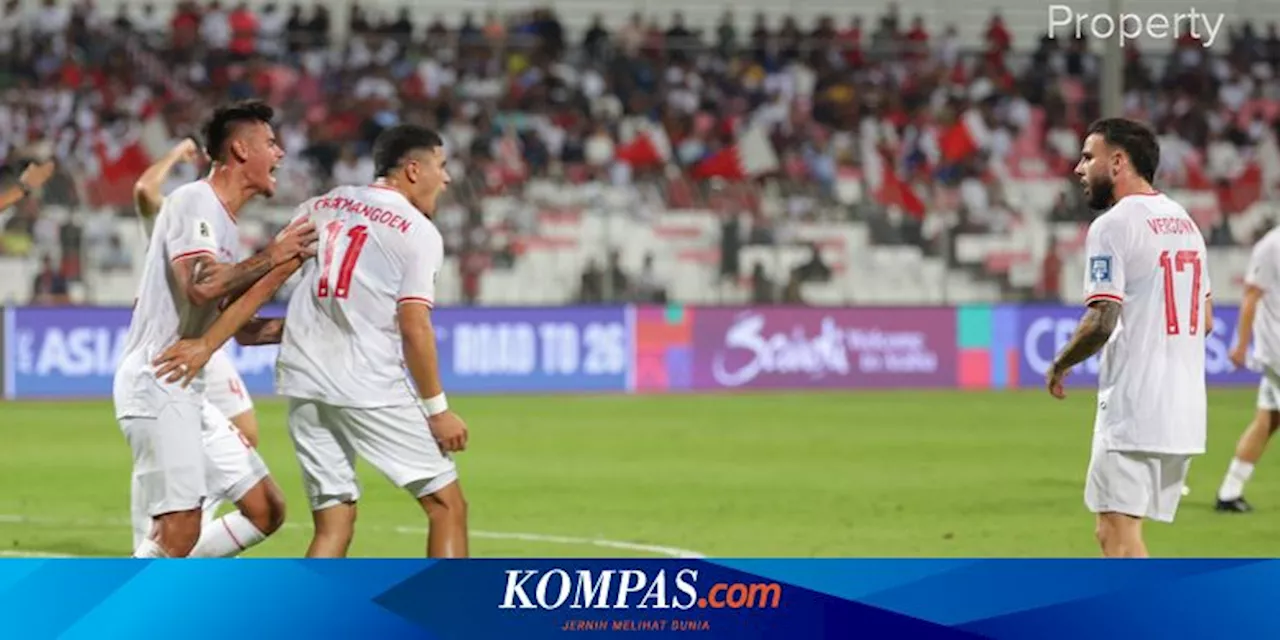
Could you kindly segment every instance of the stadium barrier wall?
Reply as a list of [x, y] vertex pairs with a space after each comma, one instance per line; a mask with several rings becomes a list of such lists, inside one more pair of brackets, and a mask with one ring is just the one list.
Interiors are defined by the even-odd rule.
[[[1069, 339], [1082, 312], [1079, 307], [1032, 305], [858, 308], [773, 307], [750, 308], [617, 306], [522, 308], [446, 308], [433, 311], [445, 388], [452, 393], [661, 393], [780, 389], [894, 389], [943, 388], [994, 389], [1039, 387], [1052, 357]], [[126, 308], [47, 307], [6, 307], [0, 358], [4, 398], [111, 398], [113, 375], [123, 347], [131, 311]], [[1207, 342], [1206, 367], [1211, 386], [1256, 384], [1256, 373], [1234, 369], [1226, 357], [1235, 340], [1236, 307], [1215, 308], [1215, 328]], [[233, 343], [226, 347], [251, 394], [272, 395], [275, 346], [245, 348]], [[1097, 357], [1076, 368], [1067, 383], [1077, 387], [1097, 384]]]

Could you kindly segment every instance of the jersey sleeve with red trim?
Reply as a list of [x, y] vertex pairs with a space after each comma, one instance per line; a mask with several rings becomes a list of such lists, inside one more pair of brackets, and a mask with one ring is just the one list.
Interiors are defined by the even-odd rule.
[[165, 199], [161, 213], [165, 218], [165, 247], [170, 260], [176, 261], [203, 254], [217, 258], [218, 250], [217, 236], [214, 225], [219, 216], [226, 216], [221, 204], [210, 190], [200, 190], [188, 188], [176, 192]]
[[429, 307], [434, 307], [436, 279], [443, 266], [443, 240], [437, 229], [431, 224], [423, 224], [418, 226], [408, 239], [406, 248], [407, 254], [398, 297], [398, 303], [416, 303], [425, 304]]
[[1125, 226], [1114, 217], [1104, 215], [1093, 221], [1088, 231], [1085, 246], [1086, 258], [1084, 280], [1084, 295], [1086, 305], [1101, 300], [1124, 302], [1125, 280], [1125, 257], [1124, 250], [1126, 246]]

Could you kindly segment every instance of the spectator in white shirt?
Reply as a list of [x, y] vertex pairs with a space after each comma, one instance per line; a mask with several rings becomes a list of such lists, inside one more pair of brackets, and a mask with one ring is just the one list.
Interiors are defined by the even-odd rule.
[[208, 9], [201, 20], [200, 29], [200, 35], [206, 46], [213, 51], [225, 51], [229, 46], [232, 34], [228, 14], [222, 7], [219, 0], [213, 0]]

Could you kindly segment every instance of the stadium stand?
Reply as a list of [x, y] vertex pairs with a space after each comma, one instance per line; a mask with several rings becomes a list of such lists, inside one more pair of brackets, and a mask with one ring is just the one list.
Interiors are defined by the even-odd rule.
[[[197, 127], [208, 106], [226, 99], [261, 96], [280, 108], [280, 135], [289, 153], [275, 200], [255, 204], [242, 225], [250, 249], [279, 228], [294, 204], [332, 184], [370, 180], [369, 144], [380, 130], [402, 120], [438, 127], [449, 141], [456, 186], [438, 220], [450, 255], [440, 297], [445, 304], [517, 305], [638, 300], [710, 304], [910, 305], [1018, 300], [1079, 301], [1082, 235], [1089, 218], [1069, 177], [1084, 127], [1100, 112], [1090, 86], [1100, 69], [1098, 43], [1046, 31], [1044, 7], [997, 1], [836, 2], [719, 4], [648, 0], [639, 14], [632, 3], [566, 0], [542, 9], [511, 0], [486, 4], [482, 16], [469, 3], [440, 1], [426, 17], [390, 2], [312, 5], [157, 3], [9, 3], [0, 13], [0, 157], [11, 180], [27, 158], [56, 157], [60, 170], [42, 194], [0, 214], [0, 303], [130, 304], [145, 243], [131, 210], [131, 183], [150, 161]], [[1190, 208], [1209, 238], [1218, 299], [1234, 300], [1251, 241], [1275, 222], [1277, 211], [1280, 36], [1274, 22], [1280, 0], [1242, 0], [1231, 4], [1227, 40], [1207, 50], [1190, 35], [1172, 42], [1140, 41], [1125, 48], [1126, 114], [1152, 122], [1162, 140], [1161, 186]], [[185, 166], [173, 183], [197, 177]]]

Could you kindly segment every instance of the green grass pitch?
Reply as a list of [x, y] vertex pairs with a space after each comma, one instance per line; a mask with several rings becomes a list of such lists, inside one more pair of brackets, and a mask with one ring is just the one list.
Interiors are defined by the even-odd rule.
[[[459, 457], [464, 488], [469, 498], [474, 556], [501, 557], [645, 556], [681, 549], [717, 557], [1096, 557], [1092, 519], [1082, 504], [1083, 479], [1089, 454], [1094, 402], [1091, 390], [1074, 390], [1064, 403], [1039, 392], [871, 392], [734, 395], [730, 396], [462, 397], [453, 401], [472, 429], [470, 449]], [[129, 452], [107, 402], [0, 404], [0, 555], [51, 553], [90, 556], [128, 556]], [[1241, 430], [1253, 414], [1253, 389], [1211, 391], [1209, 452], [1191, 465], [1190, 487], [1174, 525], [1147, 524], [1148, 546], [1156, 556], [1274, 556], [1280, 553], [1280, 473], [1264, 458], [1246, 494], [1259, 511], [1244, 516], [1213, 513], [1212, 499]], [[410, 499], [365, 465], [361, 472], [365, 491], [352, 556], [413, 557], [423, 554], [425, 518]], [[290, 502], [287, 527], [248, 555], [295, 558], [305, 551], [311, 526], [279, 400], [260, 400], [261, 450]]]

